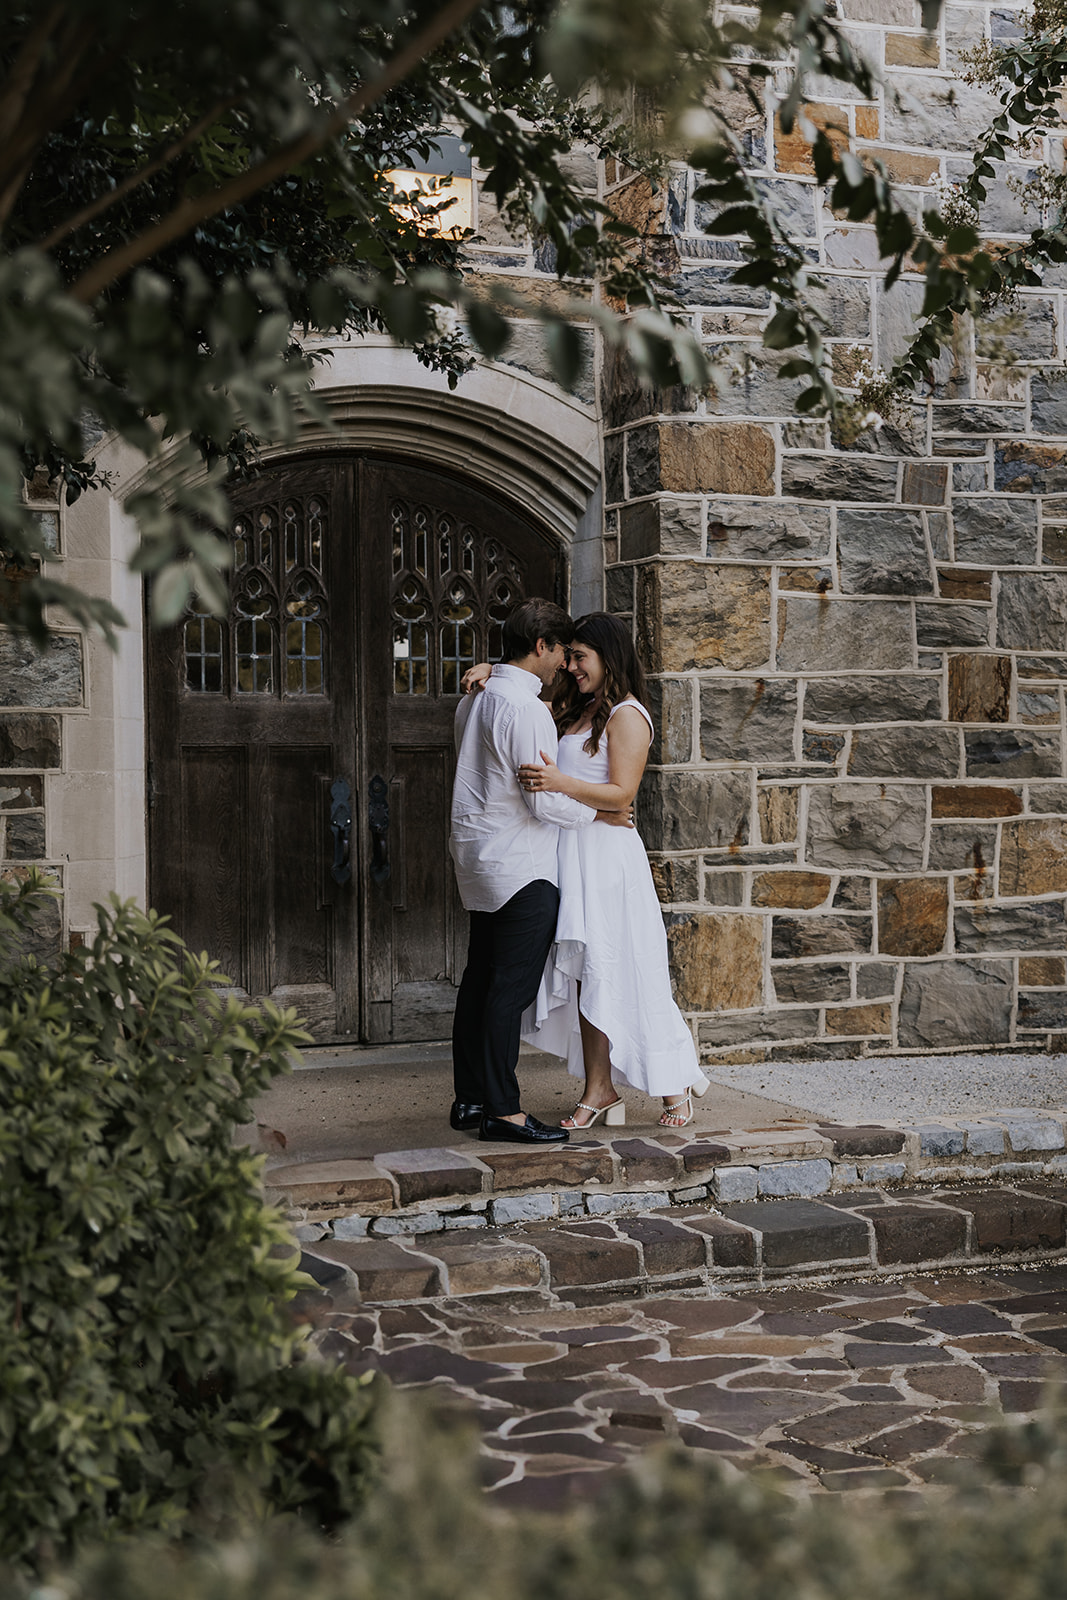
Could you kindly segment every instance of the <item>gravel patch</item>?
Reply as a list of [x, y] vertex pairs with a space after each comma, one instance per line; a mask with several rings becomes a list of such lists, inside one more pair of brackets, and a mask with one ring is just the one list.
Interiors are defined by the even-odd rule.
[[782, 1062], [737, 1065], [712, 1063], [703, 1068], [712, 1083], [764, 1096], [791, 1105], [811, 1115], [838, 1121], [898, 1120], [907, 1122], [932, 1116], [982, 1115], [1009, 1109], [1067, 1107], [1067, 1055], [955, 1054], [940, 1056], [814, 1061], [797, 1064]]

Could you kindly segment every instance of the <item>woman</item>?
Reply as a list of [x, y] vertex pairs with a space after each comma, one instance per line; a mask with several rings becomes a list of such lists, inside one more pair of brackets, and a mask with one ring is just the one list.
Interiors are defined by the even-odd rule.
[[[560, 909], [556, 938], [535, 1005], [524, 1019], [523, 1038], [567, 1060], [569, 1072], [586, 1080], [581, 1100], [562, 1127], [588, 1129], [603, 1115], [610, 1126], [625, 1123], [625, 1106], [614, 1085], [616, 1079], [664, 1100], [660, 1126], [681, 1129], [693, 1119], [692, 1094], [702, 1095], [709, 1086], [699, 1068], [692, 1036], [672, 998], [664, 926], [644, 847], [634, 830], [595, 823], [559, 836]], [[626, 809], [635, 797], [648, 757], [653, 725], [644, 704], [644, 675], [625, 624], [607, 613], [591, 613], [576, 622], [566, 672], [552, 702], [560, 738], [557, 764], [543, 755], [544, 765], [520, 767], [517, 779], [528, 792], [561, 792], [601, 810]], [[478, 667], [464, 681], [480, 685], [489, 669]]]

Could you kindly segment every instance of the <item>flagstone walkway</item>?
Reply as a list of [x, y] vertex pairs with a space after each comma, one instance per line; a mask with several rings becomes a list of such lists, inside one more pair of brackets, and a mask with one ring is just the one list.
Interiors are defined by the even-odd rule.
[[427, 1388], [441, 1404], [468, 1412], [481, 1429], [485, 1485], [496, 1503], [549, 1509], [597, 1491], [604, 1478], [636, 1455], [669, 1439], [742, 1472], [770, 1470], [786, 1485], [836, 1491], [911, 1491], [951, 1479], [982, 1450], [992, 1425], [1031, 1414], [1067, 1383], [1067, 1264], [818, 1286], [807, 1284], [688, 1297], [667, 1294], [574, 1308], [496, 1306], [453, 1299], [396, 1306], [355, 1304], [342, 1268], [319, 1261], [320, 1288], [304, 1296], [300, 1312], [315, 1324], [314, 1341], [323, 1354], [356, 1374], [379, 1370], [398, 1386]]

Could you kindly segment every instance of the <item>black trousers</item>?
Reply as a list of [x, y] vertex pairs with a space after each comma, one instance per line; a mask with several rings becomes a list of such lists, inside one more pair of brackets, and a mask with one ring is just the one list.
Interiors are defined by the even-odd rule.
[[537, 880], [523, 887], [496, 912], [471, 912], [468, 957], [457, 999], [452, 1036], [456, 1102], [482, 1105], [489, 1115], [506, 1116], [520, 1112], [520, 1095], [516, 1075], [522, 1014], [535, 998], [555, 932], [559, 903], [558, 887], [544, 880]]

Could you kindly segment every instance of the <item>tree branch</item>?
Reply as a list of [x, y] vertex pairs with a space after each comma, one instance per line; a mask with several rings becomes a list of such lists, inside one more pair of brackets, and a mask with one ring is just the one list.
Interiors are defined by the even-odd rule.
[[50, 37], [62, 21], [66, 8], [64, 0], [60, 0], [44, 16], [23, 42], [0, 93], [0, 141], [6, 140], [18, 124], [34, 82]]
[[410, 40], [387, 64], [378, 78], [351, 94], [317, 130], [307, 132], [213, 191], [187, 199], [168, 216], [125, 245], [105, 255], [76, 280], [70, 291], [75, 301], [90, 304], [105, 288], [206, 220], [242, 202], [320, 150], [400, 82], [482, 4], [484, 0], [450, 0], [424, 29]]
[[234, 96], [218, 102], [185, 132], [183, 136], [161, 152], [159, 156], [129, 176], [114, 189], [98, 197], [38, 242], [36, 248], [46, 252], [81, 227], [103, 213], [158, 172], [188, 148], [218, 117], [238, 103], [238, 97]]

